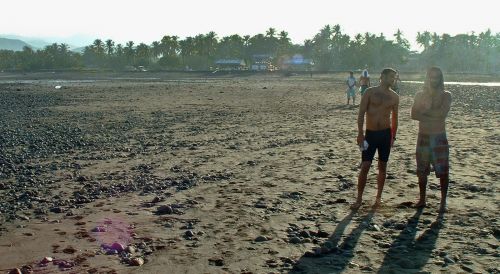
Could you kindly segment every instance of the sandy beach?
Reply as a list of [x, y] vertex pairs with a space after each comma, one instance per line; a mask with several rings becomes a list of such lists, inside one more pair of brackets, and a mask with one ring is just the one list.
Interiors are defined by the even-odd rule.
[[145, 74], [98, 76], [27, 74], [0, 76], [0, 272], [7, 273], [14, 269], [31, 273], [388, 273], [500, 273], [499, 254], [500, 225], [499, 212], [500, 88], [496, 86], [446, 85], [454, 100], [446, 123], [450, 145], [450, 184], [447, 213], [440, 219], [437, 213], [440, 193], [438, 180], [431, 175], [428, 188], [428, 206], [420, 211], [410, 206], [418, 197], [415, 157], [417, 122], [409, 118], [414, 94], [423, 87], [418, 83], [402, 83], [398, 138], [391, 153], [382, 207], [372, 210], [376, 189], [376, 162], [370, 171], [363, 206], [353, 213], [348, 207], [355, 199], [357, 176], [361, 157], [356, 143], [358, 106], [346, 105], [344, 76], [310, 75], [191, 75]]

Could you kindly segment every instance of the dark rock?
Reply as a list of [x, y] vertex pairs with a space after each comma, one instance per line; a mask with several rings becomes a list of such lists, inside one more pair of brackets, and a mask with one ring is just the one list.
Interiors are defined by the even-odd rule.
[[310, 238], [311, 236], [309, 231], [307, 230], [303, 230], [300, 232], [300, 236], [304, 238]]
[[174, 212], [171, 206], [167, 205], [162, 205], [158, 207], [156, 213], [160, 215], [168, 214], [172, 214]]
[[62, 213], [64, 212], [64, 208], [60, 207], [52, 207], [51, 209], [50, 207], [50, 212], [56, 213], [60, 214], [58, 213]]
[[298, 237], [293, 237], [289, 239], [289, 242], [293, 244], [299, 244], [303, 241]]
[[468, 272], [474, 273], [475, 272], [474, 269], [468, 266], [462, 264], [462, 265], [459, 266], [464, 270]]
[[256, 237], [254, 241], [257, 242], [262, 242], [270, 240], [267, 238], [269, 237], [264, 236], [260, 235], [262, 236], [258, 236], [257, 239]]
[[224, 262], [223, 258], [217, 257], [215, 258], [210, 258], [209, 260], [209, 264], [211, 265], [220, 266], [224, 266]]
[[318, 230], [317, 235], [317, 237], [322, 238], [327, 238], [331, 235], [328, 232], [320, 230]]

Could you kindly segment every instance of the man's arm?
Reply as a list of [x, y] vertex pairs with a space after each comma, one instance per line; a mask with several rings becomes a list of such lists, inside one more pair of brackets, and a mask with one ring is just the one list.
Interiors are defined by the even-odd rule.
[[411, 119], [419, 121], [425, 120], [426, 117], [422, 114], [428, 109], [424, 109], [423, 98], [424, 94], [422, 92], [418, 92], [415, 96], [411, 111]]
[[368, 108], [369, 98], [371, 94], [371, 90], [368, 89], [365, 94], [366, 95], [362, 96], [359, 108], [357, 123], [358, 125], [358, 131], [357, 144], [360, 145], [363, 143], [364, 139], [364, 133], [363, 128], [364, 124], [364, 120], [367, 109]]
[[435, 109], [431, 109], [424, 114], [426, 116], [433, 120], [445, 120], [451, 107], [451, 103], [452, 99], [451, 97], [451, 93], [445, 91], [443, 95], [443, 100], [441, 106], [438, 107], [440, 108]]
[[391, 147], [396, 137], [398, 126], [398, 119], [399, 101], [399, 96], [396, 95], [396, 102], [393, 107], [392, 110], [392, 115], [391, 124], [392, 122], [391, 129], [391, 136], [392, 134], [391, 143]]

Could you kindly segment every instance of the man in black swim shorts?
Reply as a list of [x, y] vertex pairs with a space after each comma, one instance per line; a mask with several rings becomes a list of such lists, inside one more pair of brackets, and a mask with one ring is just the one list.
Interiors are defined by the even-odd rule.
[[[380, 78], [380, 85], [368, 89], [361, 100], [358, 117], [358, 129], [357, 144], [362, 146], [365, 141], [368, 143], [368, 147], [362, 151], [362, 160], [361, 169], [358, 178], [357, 195], [356, 202], [350, 206], [353, 209], [358, 209], [362, 203], [362, 197], [367, 180], [367, 176], [376, 151], [378, 151], [378, 161], [377, 194], [374, 206], [376, 207], [380, 205], [382, 192], [385, 183], [387, 162], [389, 157], [391, 147], [395, 139], [398, 125], [398, 117], [399, 97], [391, 88], [395, 81], [397, 72], [393, 69], [387, 68], [382, 71]], [[364, 123], [366, 115], [366, 132], [364, 135]]]

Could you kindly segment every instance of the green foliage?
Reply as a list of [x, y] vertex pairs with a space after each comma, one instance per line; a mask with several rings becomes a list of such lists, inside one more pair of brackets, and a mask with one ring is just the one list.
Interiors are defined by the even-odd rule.
[[158, 64], [159, 65], [163, 68], [168, 70], [169, 69], [174, 70], [179, 69], [182, 67], [181, 64], [181, 60], [177, 55], [174, 55], [170, 56], [164, 56], [159, 59]]
[[420, 56], [418, 64], [419, 67], [427, 67], [433, 65], [438, 65], [447, 71], [454, 72], [494, 72], [500, 70], [500, 34], [492, 35], [491, 31], [488, 30], [477, 35], [473, 34], [459, 34], [455, 36], [451, 36], [447, 34], [439, 35], [435, 33], [431, 34], [427, 32], [417, 34], [417, 41], [424, 49]]
[[208, 70], [217, 59], [243, 59], [250, 65], [254, 55], [270, 56], [274, 66], [297, 54], [301, 54], [305, 58], [312, 59], [315, 64], [314, 69], [323, 71], [360, 69], [366, 65], [374, 69], [390, 66], [398, 69], [419, 70], [432, 65], [437, 65], [449, 72], [498, 72], [500, 68], [500, 33], [494, 34], [489, 30], [476, 35], [475, 33], [452, 36], [445, 34], [440, 35], [426, 31], [418, 34], [415, 41], [423, 48], [421, 53], [411, 52], [409, 42], [399, 29], [390, 40], [384, 36], [370, 33], [358, 34], [352, 37], [342, 32], [340, 25], [325, 25], [313, 38], [305, 40], [303, 44], [292, 44], [287, 32], [270, 28], [262, 34], [240, 36], [235, 34], [219, 38], [215, 32], [200, 34], [180, 40], [177, 36], [166, 35], [149, 45], [142, 43], [136, 44], [131, 40], [124, 45], [117, 44], [111, 39], [103, 40], [97, 39], [80, 54], [71, 52], [66, 44], [53, 44], [36, 51], [26, 47], [21, 51], [0, 50], [0, 70], [11, 70], [69, 69], [82, 67], [102, 69], [124, 70], [134, 66], [143, 66], [152, 69], [179, 69], [188, 68], [196, 70]]

